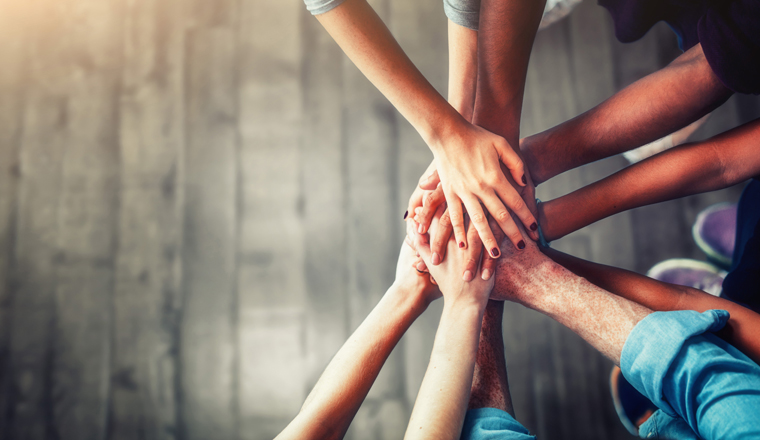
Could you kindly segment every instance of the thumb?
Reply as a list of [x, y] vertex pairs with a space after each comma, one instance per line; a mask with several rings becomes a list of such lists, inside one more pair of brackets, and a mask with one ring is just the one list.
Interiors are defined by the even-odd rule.
[[419, 187], [424, 190], [435, 190], [437, 186], [440, 182], [440, 179], [437, 170], [433, 170], [433, 172], [420, 178]]

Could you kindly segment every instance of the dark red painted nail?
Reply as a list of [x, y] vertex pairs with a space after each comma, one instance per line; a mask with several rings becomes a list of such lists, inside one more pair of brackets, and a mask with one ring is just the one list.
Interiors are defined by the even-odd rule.
[[517, 245], [520, 250], [521, 248], [521, 250], [525, 248], [525, 246], [526, 246], [524, 241], [522, 240], [517, 244], [519, 245]]
[[406, 211], [403, 218], [404, 218], [404, 220], [406, 219], [408, 215], [408, 211]]
[[522, 177], [522, 180], [523, 184], [527, 184], [527, 180], [524, 174]]
[[535, 222], [531, 224], [530, 228], [532, 231], [536, 231], [538, 228], [538, 226], [536, 222]]
[[460, 248], [464, 248], [465, 246], [464, 242], [459, 242], [459, 246]]
[[499, 254], [499, 250], [496, 247], [491, 250], [491, 253], [494, 258], [498, 258]]

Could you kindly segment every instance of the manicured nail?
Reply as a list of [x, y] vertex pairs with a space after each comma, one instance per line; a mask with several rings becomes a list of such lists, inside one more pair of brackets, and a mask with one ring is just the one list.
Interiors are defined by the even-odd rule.
[[491, 250], [491, 254], [493, 258], [498, 258], [499, 256], [499, 249], [495, 247]]
[[532, 231], [536, 231], [538, 228], [538, 226], [536, 222], [533, 222], [530, 226], [530, 230]]
[[465, 243], [463, 242], [459, 242], [459, 248], [463, 248], [465, 247]]
[[436, 252], [435, 251], [432, 255], [432, 263], [433, 265], [437, 265], [440, 264], [440, 257], [438, 253]]
[[486, 281], [490, 279], [491, 275], [491, 273], [490, 269], [484, 269], [482, 273], [482, 279]]
[[524, 174], [522, 177], [522, 180], [523, 184], [527, 184], [527, 180]]
[[405, 221], [408, 216], [408, 211], [406, 211], [403, 218], [404, 218]]
[[468, 282], [473, 280], [473, 273], [469, 270], [468, 270], [464, 272], [464, 274], [463, 279]]
[[519, 245], [517, 245], [520, 250], [524, 249], [526, 245], [525, 246], [525, 242], [522, 240], [517, 244]]

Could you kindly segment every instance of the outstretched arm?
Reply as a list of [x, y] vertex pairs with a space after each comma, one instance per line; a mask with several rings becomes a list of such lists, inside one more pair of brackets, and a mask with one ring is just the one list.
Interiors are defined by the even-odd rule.
[[339, 439], [343, 437], [389, 355], [405, 332], [414, 321], [440, 293], [430, 282], [427, 274], [420, 274], [413, 269], [414, 252], [407, 244], [403, 244], [397, 268], [396, 280], [373, 310], [333, 358], [307, 398], [299, 413], [276, 439]]
[[723, 85], [708, 63], [699, 44], [687, 51], [666, 67], [645, 77], [622, 90], [592, 109], [553, 128], [523, 140], [521, 146], [528, 170], [537, 185], [567, 170], [644, 145], [673, 132], [695, 121], [719, 106], [733, 93]]
[[485, 218], [481, 202], [488, 212], [499, 212], [510, 209], [518, 213], [521, 219], [530, 219], [529, 226], [535, 219], [525, 206], [504, 206], [515, 197], [501, 199], [495, 194], [512, 194], [516, 192], [501, 172], [500, 163], [506, 164], [516, 182], [523, 182], [523, 164], [519, 157], [504, 139], [466, 121], [427, 81], [407, 57], [376, 13], [365, 0], [348, 0], [333, 9], [316, 17], [364, 75], [382, 92], [403, 116], [415, 127], [432, 151], [435, 158], [436, 168], [440, 176], [445, 197], [452, 211], [452, 221], [458, 241], [466, 245], [462, 204], [473, 219], [484, 242], [494, 242], [493, 235]]
[[760, 136], [760, 118], [705, 141], [683, 145], [661, 153], [622, 170], [606, 178], [557, 199], [541, 204], [539, 208], [539, 222], [546, 238], [553, 240], [614, 214], [637, 207], [694, 194], [725, 188], [760, 174], [760, 156], [757, 152], [757, 140]]
[[655, 311], [691, 310], [702, 312], [713, 309], [721, 309], [730, 312], [730, 317], [726, 326], [717, 335], [736, 347], [754, 361], [760, 364], [760, 338], [757, 333], [760, 328], [760, 315], [746, 308], [725, 299], [714, 296], [697, 289], [665, 283], [633, 272], [584, 260], [549, 248], [542, 248], [542, 252], [558, 263], [578, 276], [582, 277], [599, 287]]

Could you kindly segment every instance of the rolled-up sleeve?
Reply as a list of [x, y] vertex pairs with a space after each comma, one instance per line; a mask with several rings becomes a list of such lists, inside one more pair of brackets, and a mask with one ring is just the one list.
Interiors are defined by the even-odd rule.
[[760, 30], [760, 3], [756, 0], [740, 0], [736, 1], [713, 2], [705, 15], [700, 18], [698, 25], [698, 31], [699, 39], [708, 62], [713, 70], [726, 87], [738, 93], [753, 94], [760, 94]]
[[313, 15], [317, 15], [328, 12], [343, 3], [346, 0], [303, 0], [306, 6], [308, 11]]
[[633, 329], [624, 346], [621, 356], [621, 369], [626, 379], [640, 392], [646, 396], [668, 415], [682, 417], [699, 436], [708, 439], [719, 439], [760, 438], [760, 419], [758, 411], [760, 407], [760, 367], [735, 348], [711, 333], [722, 328], [729, 318], [728, 312], [721, 310], [711, 310], [703, 313], [693, 311], [655, 312], [644, 319]]
[[479, 22], [480, 0], [444, 0], [443, 2], [445, 15], [453, 22], [461, 26], [474, 30], [478, 29]]

